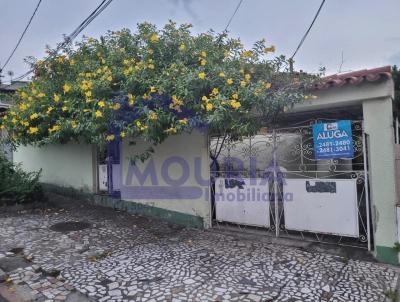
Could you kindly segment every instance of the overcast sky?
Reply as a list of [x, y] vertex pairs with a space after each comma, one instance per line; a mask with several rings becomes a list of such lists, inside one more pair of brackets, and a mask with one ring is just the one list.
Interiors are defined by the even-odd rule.
[[[295, 58], [295, 68], [311, 72], [317, 72], [320, 66], [325, 66], [328, 74], [338, 72], [343, 57], [342, 71], [354, 70], [395, 64], [400, 65], [400, 0], [327, 0], [320, 15], [307, 39]], [[179, 23], [191, 22], [194, 26], [193, 32], [204, 32], [211, 28], [221, 32], [225, 27], [239, 0], [115, 0], [108, 8], [86, 28], [83, 34], [97, 37], [109, 30], [117, 30], [123, 28], [135, 29], [137, 23], [147, 21], [162, 27], [170, 18]], [[239, 37], [247, 47], [257, 40], [264, 38], [277, 47], [277, 54], [291, 55], [310, 23], [321, 2], [320, 0], [244, 0], [229, 29], [232, 36]], [[99, 4], [101, 0], [42, 0], [42, 3], [23, 41], [5, 71], [12, 70], [17, 76], [26, 71], [28, 66], [22, 60], [28, 56], [43, 57], [46, 43], [53, 47], [62, 40], [62, 34], [69, 34]], [[4, 62], [15, 45], [37, 3], [37, 0], [0, 0], [0, 64]], [[3, 81], [9, 80], [7, 74]]]

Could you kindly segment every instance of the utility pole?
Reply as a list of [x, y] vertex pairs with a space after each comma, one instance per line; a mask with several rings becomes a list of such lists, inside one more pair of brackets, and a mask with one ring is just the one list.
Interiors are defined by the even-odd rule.
[[289, 60], [289, 69], [292, 74], [294, 70], [293, 66], [294, 62], [293, 58], [289, 58], [288, 62]]
[[11, 84], [13, 80], [14, 72], [10, 70], [9, 70], [7, 73], [10, 78], [10, 82]]
[[341, 56], [341, 61], [338, 71], [338, 73], [341, 73], [342, 72], [342, 68], [345, 61], [344, 58], [344, 53], [342, 49]]

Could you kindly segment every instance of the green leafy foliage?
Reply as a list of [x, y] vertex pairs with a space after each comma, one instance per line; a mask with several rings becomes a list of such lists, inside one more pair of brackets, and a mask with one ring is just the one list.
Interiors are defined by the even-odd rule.
[[400, 253], [400, 243], [399, 242], [395, 242], [394, 246], [393, 247], [394, 250], [398, 253]]
[[392, 302], [396, 302], [397, 300], [398, 295], [397, 290], [388, 289], [384, 291], [384, 293], [385, 297], [389, 300], [388, 301]]
[[0, 156], [0, 204], [28, 203], [38, 201], [44, 201], [44, 194], [41, 186], [39, 183], [40, 171], [27, 173], [22, 170], [19, 165], [14, 164], [1, 155]]
[[[252, 49], [246, 50], [238, 39], [233, 39], [224, 34], [211, 32], [194, 35], [189, 31], [191, 26], [186, 24], [177, 26], [173, 21], [160, 30], [148, 23], [139, 24], [137, 32], [133, 33], [126, 29], [116, 32], [110, 32], [98, 39], [86, 38], [64, 50], [62, 54], [52, 54], [48, 60], [31, 62], [36, 74], [33, 81], [26, 87], [19, 90], [13, 102], [17, 105], [0, 121], [0, 126], [8, 130], [11, 143], [15, 146], [22, 144], [40, 145], [78, 140], [101, 145], [108, 141], [128, 137], [133, 140], [139, 136], [156, 145], [165, 140], [168, 136], [191, 131], [199, 126], [205, 128], [212, 134], [223, 134], [235, 138], [256, 133], [262, 125], [274, 123], [278, 115], [305, 98], [314, 96], [305, 95], [305, 89], [313, 78], [304, 74], [288, 73], [288, 61], [283, 56], [272, 57], [276, 47], [266, 45], [264, 40], [255, 43]], [[141, 161], [149, 155], [143, 154]]]

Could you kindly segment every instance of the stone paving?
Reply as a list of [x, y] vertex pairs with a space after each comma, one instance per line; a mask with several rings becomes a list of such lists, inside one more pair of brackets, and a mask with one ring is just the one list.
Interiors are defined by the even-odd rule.
[[[396, 288], [398, 273], [396, 268], [376, 263], [352, 260], [333, 255], [307, 252], [301, 249], [251, 240], [239, 239], [235, 236], [211, 231], [191, 230], [108, 209], [71, 203], [69, 207], [24, 211], [17, 213], [0, 213], [0, 267], [19, 259], [23, 265], [8, 266], [8, 276], [2, 286], [11, 292], [23, 285], [34, 301], [235, 301], [384, 301], [393, 296]], [[92, 226], [82, 230], [66, 232], [53, 231], [50, 227], [56, 223], [68, 221], [87, 221]], [[71, 299], [73, 293], [81, 294], [80, 298]]]

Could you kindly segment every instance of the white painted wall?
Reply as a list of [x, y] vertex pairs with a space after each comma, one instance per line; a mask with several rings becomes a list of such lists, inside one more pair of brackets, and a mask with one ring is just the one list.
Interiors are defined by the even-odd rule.
[[395, 163], [394, 133], [393, 126], [392, 99], [388, 97], [384, 99], [371, 100], [363, 102], [363, 111], [365, 132], [368, 136], [370, 184], [372, 207], [372, 213], [374, 218], [375, 242], [376, 246], [392, 247], [397, 240], [396, 206], [397, 200], [396, 190]]
[[26, 171], [35, 171], [42, 170], [41, 182], [66, 187], [70, 187], [89, 192], [93, 192], [93, 180], [94, 180], [92, 164], [92, 146], [85, 144], [71, 143], [66, 144], [52, 145], [42, 147], [24, 146], [20, 147], [13, 155], [13, 159], [15, 163], [22, 163], [22, 168]]
[[[209, 179], [210, 173], [209, 168], [208, 143], [207, 134], [194, 131], [190, 134], [186, 134], [171, 136], [167, 138], [164, 142], [155, 148], [155, 152], [150, 159], [142, 163], [140, 161], [135, 164], [142, 173], [152, 160], [158, 184], [152, 183], [150, 177], [147, 177], [142, 185], [134, 174], [131, 180], [127, 179], [130, 160], [135, 154], [139, 154], [150, 145], [144, 142], [138, 142], [134, 145], [129, 145], [129, 139], [124, 140], [121, 150], [122, 180], [121, 199], [136, 202], [169, 210], [202, 217], [206, 228], [211, 225], [211, 208], [209, 188], [209, 182], [202, 184], [197, 181], [195, 175], [195, 163], [196, 157], [201, 163], [199, 172], [203, 179]], [[163, 165], [167, 159], [175, 156], [182, 159], [187, 163], [189, 175], [185, 182], [177, 187], [170, 186], [162, 175], [161, 171]], [[176, 179], [182, 176], [182, 166], [176, 163], [172, 163], [169, 167], [168, 174], [171, 178]], [[193, 187], [196, 192], [202, 192], [200, 197], [192, 199], [186, 197], [181, 188]], [[149, 197], [147, 193], [140, 197], [139, 192], [142, 188], [147, 189], [156, 195], [158, 191], [160, 196], [153, 196]], [[160, 187], [172, 188], [172, 193], [162, 194]], [[165, 199], [168, 194], [170, 198]]]
[[314, 110], [327, 109], [335, 107], [343, 107], [357, 105], [361, 105], [363, 102], [371, 100], [381, 100], [386, 97], [394, 97], [393, 81], [389, 80], [390, 81], [372, 82], [365, 82], [358, 85], [347, 85], [339, 87], [333, 87], [328, 89], [313, 91], [312, 94], [317, 96], [317, 99], [309, 99], [295, 105], [289, 112], [302, 112]]

